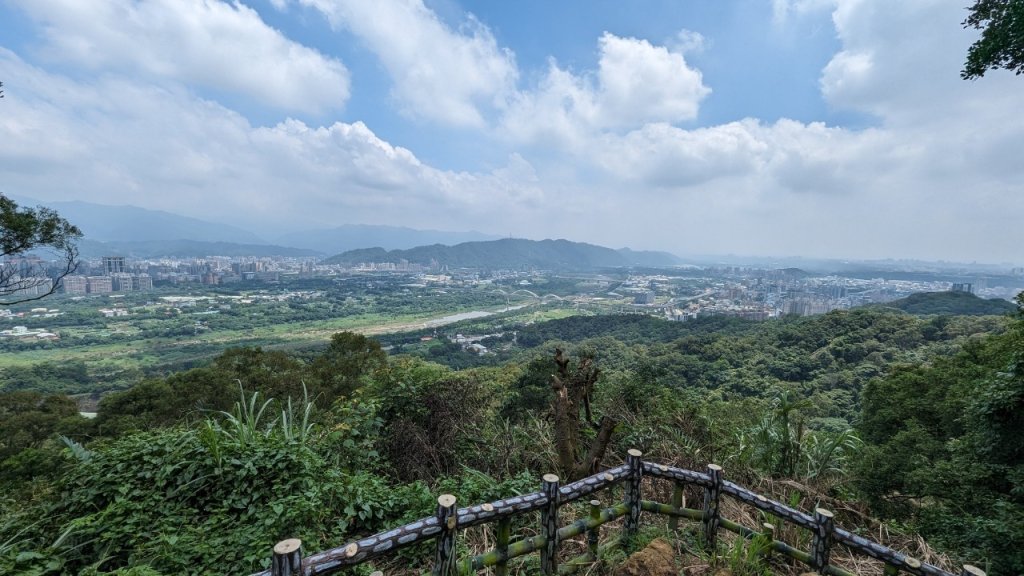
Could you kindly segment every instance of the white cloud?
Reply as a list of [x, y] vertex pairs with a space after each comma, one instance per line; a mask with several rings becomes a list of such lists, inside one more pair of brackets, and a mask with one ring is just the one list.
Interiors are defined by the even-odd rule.
[[506, 98], [514, 89], [519, 73], [511, 50], [501, 48], [488, 28], [470, 15], [458, 30], [453, 30], [419, 0], [294, 0], [323, 12], [334, 26], [348, 29], [379, 57], [394, 82], [394, 95], [404, 112], [411, 116], [454, 126], [479, 128], [485, 126], [489, 112], [503, 108]]
[[682, 54], [702, 52], [708, 45], [708, 40], [700, 33], [692, 30], [682, 29], [676, 34], [675, 38], [671, 39], [668, 44], [672, 51]]
[[965, 13], [962, 8], [942, 0], [906, 0], [894, 3], [860, 0], [842, 1], [832, 16], [842, 47], [824, 70], [821, 79], [822, 94], [833, 107], [871, 113], [888, 125], [902, 130], [917, 127], [938, 128], [951, 122], [992, 123], [994, 128], [1007, 124], [1020, 126], [1020, 115], [1008, 113], [1021, 103], [1019, 79], [1008, 73], [996, 73], [978, 82], [964, 82], [959, 75], [968, 47], [977, 36], [976, 31], [964, 30], [961, 23]]
[[872, 116], [872, 128], [860, 129], [783, 119], [772, 123], [753, 118], [711, 126], [692, 125], [709, 90], [685, 56], [689, 45], [669, 40], [668, 47], [606, 33], [598, 43], [598, 63], [590, 70], [569, 70], [552, 61], [533, 87], [515, 90], [515, 63], [479, 22], [452, 31], [418, 2], [358, 3], [341, 0], [292, 0], [320, 6], [377, 52], [395, 81], [395, 98], [413, 115], [450, 125], [477, 127], [481, 138], [488, 138], [488, 124], [497, 123], [508, 144], [507, 161], [472, 171], [439, 170], [412, 151], [384, 140], [362, 121], [317, 126], [291, 119], [259, 128], [222, 104], [198, 99], [176, 82], [151, 82], [169, 76], [96, 74], [80, 81], [45, 72], [0, 49], [0, 76], [9, 90], [0, 105], [0, 173], [5, 174], [4, 191], [29, 196], [137, 204], [252, 226], [313, 227], [349, 222], [392, 223], [428, 228], [475, 229], [535, 237], [558, 236], [601, 243], [694, 252], [783, 253], [822, 256], [920, 256], [945, 259], [1018, 260], [1024, 229], [1016, 221], [1024, 210], [1024, 167], [1017, 156], [1024, 145], [1024, 98], [1019, 78], [997, 72], [977, 82], [962, 82], [958, 75], [971, 34], [958, 29], [963, 10], [942, 0], [840, 2], [833, 17], [841, 48], [820, 76], [822, 95], [833, 108]]
[[606, 32], [599, 40], [600, 56], [596, 72], [580, 75], [562, 69], [552, 60], [549, 70], [535, 90], [520, 92], [503, 120], [503, 132], [514, 141], [556, 144], [575, 150], [581, 149], [585, 142], [603, 131], [634, 128], [649, 123], [673, 123], [696, 119], [700, 102], [712, 91], [702, 83], [702, 73], [688, 65], [682, 53], [635, 38], [622, 38]]
[[772, 0], [773, 20], [775, 24], [784, 24], [792, 17], [800, 17], [808, 14], [833, 8], [837, 4], [838, 0]]
[[117, 71], [137, 77], [172, 80], [241, 94], [269, 105], [292, 111], [317, 112], [342, 107], [349, 97], [349, 72], [341, 62], [291, 40], [264, 23], [255, 11], [239, 2], [229, 3], [218, 0], [110, 0], [102, 2], [84, 2], [80, 0], [13, 0], [16, 4], [43, 27], [46, 43], [42, 53], [48, 60], [74, 65], [93, 72]]
[[[754, 119], [690, 130], [664, 124], [650, 124], [624, 134], [606, 134], [578, 145], [575, 158], [591, 163], [628, 190], [637, 203], [657, 203], [659, 213], [674, 213], [686, 226], [666, 230], [662, 238], [714, 250], [715, 242], [746, 246], [752, 251], [770, 250], [819, 255], [923, 255], [934, 258], [1020, 261], [1014, 250], [1024, 239], [1024, 231], [1011, 216], [1024, 212], [1024, 198], [1019, 193], [1024, 167], [1016, 157], [1024, 146], [1024, 98], [1017, 76], [1001, 72], [977, 82], [962, 82], [958, 74], [972, 36], [960, 29], [961, 9], [940, 0], [910, 0], [899, 3], [855, 0], [839, 3], [833, 16], [842, 48], [821, 73], [822, 94], [833, 107], [869, 114], [878, 119], [877, 127], [859, 130], [784, 120], [768, 125]], [[649, 210], [633, 209], [651, 219], [656, 215]], [[629, 204], [622, 204], [621, 214], [630, 213]], [[722, 229], [732, 230], [730, 237], [719, 236]]]
[[677, 122], [696, 118], [700, 101], [712, 91], [703, 84], [701, 72], [689, 66], [681, 53], [671, 52], [666, 47], [654, 46], [644, 39], [621, 38], [606, 32], [600, 40], [601, 55], [598, 74], [601, 115], [598, 121], [608, 127], [636, 126], [648, 122]]
[[270, 127], [254, 127], [242, 116], [218, 104], [196, 98], [180, 90], [133, 84], [112, 77], [79, 83], [35, 68], [0, 48], [0, 78], [14, 78], [3, 102], [4, 114], [0, 116], [0, 169], [6, 174], [4, 191], [48, 200], [70, 198], [109, 204], [131, 204], [231, 222], [244, 227], [283, 229], [334, 225], [345, 222], [393, 223], [424, 228], [461, 228], [464, 217], [476, 217], [491, 224], [537, 206], [544, 196], [528, 163], [514, 154], [508, 164], [488, 172], [456, 172], [437, 169], [421, 162], [412, 152], [382, 140], [361, 122], [314, 127], [292, 118]]

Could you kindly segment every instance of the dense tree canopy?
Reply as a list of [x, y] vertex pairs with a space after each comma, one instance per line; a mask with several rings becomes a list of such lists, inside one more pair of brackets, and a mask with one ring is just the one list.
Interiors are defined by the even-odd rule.
[[990, 559], [993, 573], [1015, 574], [1024, 572], [1024, 458], [1024, 361], [1024, 321], [1020, 321], [1005, 333], [969, 342], [958, 354], [926, 364], [902, 367], [868, 384], [863, 393], [863, 412], [859, 428], [868, 444], [858, 463], [857, 483], [879, 513], [915, 521], [921, 533], [935, 542], [964, 553]]
[[1018, 75], [1024, 72], [1024, 0], [978, 0], [969, 8], [970, 14], [963, 24], [982, 31], [982, 36], [969, 48], [965, 66], [960, 75], [965, 79], [976, 79], [982, 77], [989, 70], [1002, 68], [1013, 71]]
[[[153, 375], [125, 391], [104, 396], [94, 420], [81, 419], [68, 398], [21, 391], [0, 395], [0, 422], [11, 422], [0, 448], [0, 556], [0, 574], [117, 574], [250, 573], [268, 565], [268, 546], [284, 537], [301, 537], [311, 552], [434, 513], [437, 493], [452, 493], [468, 504], [534, 491], [539, 474], [568, 468], [602, 432], [591, 425], [601, 414], [618, 424], [607, 429], [605, 466], [621, 462], [629, 448], [639, 448], [648, 458], [692, 469], [721, 461], [734, 482], [749, 485], [768, 475], [778, 480], [759, 487], [801, 487], [769, 495], [810, 509], [825, 497], [851, 503], [842, 525], [877, 534], [853, 496], [860, 493], [876, 505], [872, 513], [897, 517], [907, 529], [922, 532], [960, 560], [985, 560], [1006, 573], [1019, 573], [1024, 445], [1019, 434], [1024, 406], [1023, 322], [1004, 316], [914, 316], [893, 309], [871, 308], [761, 323], [715, 318], [679, 323], [632, 315], [577, 317], [515, 327], [517, 336], [492, 343], [515, 358], [466, 370], [411, 355], [389, 356], [377, 341], [355, 333], [336, 333], [322, 350], [304, 352], [245, 348], [227, 350], [207, 365], [158, 378]], [[81, 379], [82, 365], [59, 371], [19, 370], [6, 383], [14, 391], [52, 379]], [[560, 420], [576, 424], [577, 445], [559, 451]], [[414, 552], [373, 568], [404, 575], [395, 566], [429, 556]], [[572, 403], [552, 406], [551, 397], [561, 390]], [[434, 360], [416, 337], [411, 348]]]

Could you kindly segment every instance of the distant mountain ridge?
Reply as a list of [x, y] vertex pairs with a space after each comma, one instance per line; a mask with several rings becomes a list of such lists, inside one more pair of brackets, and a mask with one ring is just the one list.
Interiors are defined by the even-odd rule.
[[469, 242], [448, 246], [437, 244], [404, 250], [388, 250], [378, 247], [348, 251], [324, 260], [326, 264], [356, 265], [362, 263], [399, 263], [403, 261], [424, 265], [435, 263], [453, 268], [584, 270], [600, 268], [638, 266], [672, 266], [682, 263], [679, 259], [668, 253], [625, 250], [617, 250], [595, 245], [564, 240], [551, 240], [501, 239], [491, 241]]
[[84, 258], [98, 258], [111, 255], [120, 255], [135, 258], [158, 258], [162, 257], [181, 258], [199, 258], [209, 256], [242, 257], [246, 256], [261, 257], [279, 256], [286, 257], [322, 257], [323, 253], [305, 249], [283, 246], [259, 244], [244, 244], [228, 242], [211, 242], [179, 239], [173, 240], [157, 240], [132, 242], [124, 241], [102, 242], [84, 239], [79, 243], [80, 255]]
[[[499, 237], [475, 231], [461, 232], [416, 229], [383, 225], [347, 224], [332, 228], [316, 228], [279, 235], [272, 244], [251, 231], [229, 224], [184, 216], [160, 210], [152, 210], [129, 205], [109, 205], [78, 201], [48, 202], [9, 194], [20, 205], [30, 207], [41, 205], [54, 209], [63, 217], [83, 231], [84, 240], [121, 244], [124, 250], [148, 256], [210, 255], [197, 253], [201, 247], [188, 242], [224, 243], [215, 254], [236, 255], [234, 245], [259, 247], [258, 253], [245, 255], [315, 255], [334, 254], [348, 250], [378, 246], [388, 249], [403, 249], [432, 244], [452, 245], [465, 242], [492, 240]], [[174, 253], [160, 254], [153, 251], [163, 241], [174, 247]]]
[[86, 239], [101, 241], [127, 241], [131, 242], [162, 241], [185, 239], [210, 242], [227, 242], [243, 244], [267, 244], [264, 240], [252, 232], [228, 224], [212, 222], [157, 210], [152, 210], [126, 205], [119, 206], [96, 204], [78, 201], [66, 202], [46, 202], [40, 203], [54, 209], [63, 217], [80, 228]]
[[362, 248], [379, 247], [387, 250], [404, 249], [436, 244], [451, 245], [474, 241], [484, 241], [497, 239], [499, 237], [474, 231], [460, 232], [433, 230], [422, 230], [403, 227], [381, 225], [345, 224], [335, 228], [325, 229], [314, 229], [286, 234], [275, 239], [278, 244], [314, 250], [327, 254], [334, 254]]

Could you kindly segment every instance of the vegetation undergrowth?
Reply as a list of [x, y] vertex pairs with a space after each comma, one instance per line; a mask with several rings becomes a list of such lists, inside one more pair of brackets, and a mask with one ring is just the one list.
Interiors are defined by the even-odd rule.
[[[433, 514], [438, 494], [453, 493], [465, 506], [538, 490], [540, 474], [559, 469], [559, 429], [552, 416], [553, 350], [567, 350], [566, 380], [590, 357], [600, 373], [584, 396], [594, 413], [616, 421], [601, 461], [606, 467], [621, 463], [628, 448], [640, 448], [647, 459], [699, 470], [711, 462], [723, 464], [729, 479], [805, 509], [824, 504], [838, 511], [841, 526], [879, 533], [876, 515], [920, 532], [960, 560], [975, 560], [996, 573], [1021, 571], [1024, 545], [1022, 410], [1024, 399], [1024, 320], [917, 318], [883, 309], [761, 324], [716, 321], [666, 327], [630, 316], [555, 320], [520, 334], [520, 341], [542, 338], [515, 362], [459, 370], [413, 356], [388, 357], [376, 341], [356, 334], [338, 333], [322, 353], [304, 356], [253, 348], [228, 350], [207, 366], [141, 382], [129, 390], [103, 398], [96, 420], [82, 420], [65, 397], [32, 392], [0, 395], [0, 485], [0, 574], [147, 574], [251, 573], [267, 566], [274, 542], [298, 536], [310, 553]], [[738, 574], [767, 574], [758, 541], [725, 543], [716, 562]], [[419, 545], [376, 563], [394, 574], [415, 573], [430, 561], [429, 549]], [[460, 539], [461, 554], [480, 554], [494, 545], [493, 526], [466, 530]], [[583, 417], [575, 442], [578, 458], [599, 434]], [[806, 549], [806, 532], [778, 522], [777, 536]], [[512, 527], [515, 540], [537, 534], [536, 518], [518, 518]], [[737, 507], [725, 511], [753, 527], [766, 520]], [[671, 489], [651, 483], [651, 497], [667, 503]], [[519, 574], [530, 573], [532, 559], [515, 563]], [[567, 505], [566, 522], [586, 512]], [[702, 496], [692, 488], [685, 495], [691, 506]]]

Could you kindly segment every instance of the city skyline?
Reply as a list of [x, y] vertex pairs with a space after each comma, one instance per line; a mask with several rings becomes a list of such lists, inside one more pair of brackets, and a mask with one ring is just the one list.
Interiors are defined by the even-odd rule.
[[500, 236], [555, 238], [686, 254], [737, 254], [871, 259], [906, 258], [955, 261], [1015, 262], [1024, 233], [1013, 217], [1024, 209], [1019, 187], [1024, 171], [1014, 152], [1024, 145], [1022, 80], [1003, 70], [969, 83], [958, 78], [968, 46], [978, 33], [962, 29], [964, 7], [939, 0], [909, 2], [790, 0], [701, 3], [642, 2], [628, 6], [616, 3], [504, 4], [449, 0], [364, 3], [342, 0], [84, 2], [10, 0], [0, 4], [0, 75], [6, 96], [0, 103], [0, 165], [6, 174], [1, 193], [52, 202], [74, 200], [135, 206], [284, 232], [350, 223], [391, 224], [423, 229], [478, 230]]

